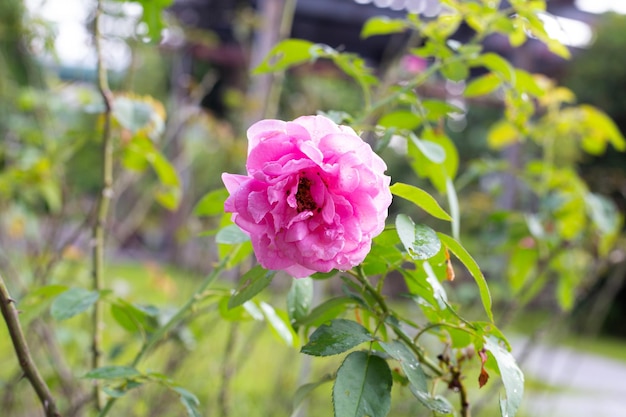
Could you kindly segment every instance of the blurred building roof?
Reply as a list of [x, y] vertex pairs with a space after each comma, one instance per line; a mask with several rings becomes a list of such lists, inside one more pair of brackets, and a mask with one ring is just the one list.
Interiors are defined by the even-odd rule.
[[[376, 36], [365, 40], [360, 37], [361, 28], [368, 19], [375, 16], [385, 15], [392, 18], [404, 17], [408, 13], [417, 13], [426, 18], [437, 16], [443, 10], [439, 0], [297, 0], [291, 37], [329, 45], [338, 49], [357, 53], [367, 60], [375, 64], [381, 62], [385, 53], [389, 52], [391, 36]], [[183, 25], [208, 30], [217, 34], [223, 43], [235, 43], [236, 39], [233, 24], [238, 9], [246, 6], [255, 8], [263, 2], [271, 0], [176, 0], [171, 10]], [[591, 30], [587, 23], [592, 22], [594, 16], [577, 8], [574, 0], [547, 0], [548, 12], [560, 18], [556, 20], [546, 14], [546, 28], [552, 30], [561, 41], [570, 46], [580, 46], [592, 39]], [[563, 63], [561, 59], [553, 55], [541, 43], [530, 41], [523, 59], [527, 61], [523, 66], [528, 69], [551, 74]], [[485, 47], [511, 59], [513, 51], [505, 37], [492, 36], [486, 39]], [[462, 41], [472, 35], [472, 29], [463, 25], [455, 35], [458, 40]], [[395, 36], [397, 50], [401, 44], [402, 36]], [[503, 1], [501, 7], [508, 7], [508, 1]], [[395, 45], [391, 45], [392, 52]]]

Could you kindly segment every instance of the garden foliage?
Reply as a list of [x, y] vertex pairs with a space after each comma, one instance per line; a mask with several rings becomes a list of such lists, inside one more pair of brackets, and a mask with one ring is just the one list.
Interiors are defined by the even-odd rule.
[[[247, 173], [224, 174], [226, 189], [211, 190], [195, 204], [194, 215], [220, 224], [202, 237], [215, 242], [217, 262], [195, 292], [174, 311], [129, 300], [112, 289], [110, 279], [95, 261], [91, 288], [60, 284], [51, 277], [74, 243], [74, 235], [60, 237], [20, 260], [30, 265], [26, 288], [8, 287], [19, 293], [22, 327], [49, 326], [99, 308], [129, 335], [142, 341], [136, 351], [120, 360], [108, 351], [83, 377], [95, 383], [97, 415], [116, 415], [116, 403], [144, 384], [158, 384], [177, 396], [188, 416], [201, 416], [199, 399], [182, 383], [143, 363], [167, 338], [184, 337], [181, 330], [202, 308], [219, 310], [222, 323], [253, 320], [266, 323], [286, 344], [313, 358], [341, 355], [341, 364], [328, 375], [300, 386], [294, 394], [294, 410], [317, 388], [332, 382], [331, 400], [336, 417], [384, 417], [393, 406], [392, 386], [408, 391], [428, 414], [469, 416], [476, 388], [501, 382], [500, 409], [503, 416], [514, 417], [523, 401], [524, 377], [499, 326], [490, 281], [464, 244], [461, 221], [465, 214], [459, 183], [510, 175], [529, 205], [484, 214], [501, 237], [487, 245], [500, 247], [492, 256], [507, 259], [496, 285], [507, 293], [502, 302], [524, 306], [545, 288], [554, 288], [557, 302], [564, 311], [573, 307], [580, 284], [612, 249], [621, 227], [621, 219], [608, 199], [589, 190], [575, 170], [576, 158], [564, 158], [562, 149], [576, 155], [603, 153], [609, 145], [623, 152], [626, 142], [611, 120], [598, 108], [576, 103], [573, 93], [543, 76], [529, 73], [482, 47], [487, 36], [503, 36], [515, 47], [539, 40], [552, 52], [567, 59], [569, 50], [548, 36], [538, 15], [545, 12], [545, 1], [470, 1], [442, 0], [444, 11], [433, 19], [409, 14], [405, 19], [371, 18], [362, 29], [362, 38], [408, 32], [414, 35], [407, 53], [428, 63], [422, 70], [382, 78], [356, 55], [295, 38], [279, 42], [251, 75], [283, 71], [322, 59], [333, 63], [359, 88], [363, 107], [352, 115], [339, 108], [290, 121], [262, 120], [248, 129]], [[44, 88], [9, 83], [1, 87], [16, 91], [17, 116], [3, 117], [0, 182], [1, 208], [8, 216], [37, 218], [95, 231], [91, 244], [102, 249], [109, 225], [105, 216], [88, 215], [84, 224], [72, 224], [83, 208], [68, 193], [80, 180], [66, 165], [87, 142], [111, 144], [97, 155], [115, 166], [115, 178], [107, 183], [106, 172], [86, 194], [115, 201], [115, 182], [129, 173], [143, 173], [145, 192], [168, 210], [177, 210], [184, 195], [181, 176], [159, 141], [169, 124], [162, 104], [154, 98], [125, 91], [111, 92], [100, 77], [99, 92], [88, 88], [53, 94]], [[464, 86], [463, 97], [468, 103], [486, 97], [502, 104], [502, 118], [490, 127], [485, 137], [493, 156], [473, 162], [462, 172], [459, 152], [446, 127], [448, 121], [469, 111], [443, 99], [423, 96], [424, 86], [446, 82]], [[405, 182], [388, 177], [383, 159], [399, 141], [407, 151], [399, 154], [412, 171]], [[163, 24], [161, 14], [168, 2], [140, 1], [149, 35], [157, 38]], [[454, 280], [471, 280], [482, 310], [477, 313], [449, 294]], [[262, 293], [278, 279], [291, 279], [287, 300], [271, 305]], [[402, 281], [409, 307], [400, 308], [386, 295], [390, 282]], [[511, 147], [526, 150], [528, 157], [513, 164], [498, 157], [500, 151]], [[238, 283], [230, 292], [212, 288], [229, 270], [237, 274]], [[315, 287], [331, 282], [339, 292], [317, 301]], [[95, 336], [89, 355], [100, 356], [109, 345]], [[462, 44], [453, 37], [462, 24], [475, 34]], [[385, 220], [392, 195], [406, 204]], [[34, 231], [9, 229], [14, 238]], [[90, 326], [101, 327], [102, 318], [96, 314]], [[0, 274], [6, 279], [9, 273], [0, 263]], [[70, 409], [71, 397], [61, 403]]]

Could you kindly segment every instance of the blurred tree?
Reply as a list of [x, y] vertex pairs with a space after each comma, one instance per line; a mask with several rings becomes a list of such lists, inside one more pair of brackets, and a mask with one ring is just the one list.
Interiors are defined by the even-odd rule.
[[[572, 89], [581, 102], [587, 102], [604, 110], [616, 123], [622, 133], [626, 133], [626, 68], [620, 58], [626, 48], [626, 33], [623, 29], [626, 24], [626, 16], [613, 13], [603, 15], [596, 25], [596, 38], [594, 44], [588, 49], [583, 51], [574, 59], [569, 67], [564, 83]], [[585, 331], [599, 328], [598, 324], [605, 322], [601, 330], [614, 335], [626, 336], [623, 324], [625, 312], [623, 306], [626, 302], [626, 272], [625, 261], [616, 255], [617, 265], [607, 272], [606, 277], [591, 293], [580, 312], [579, 326]], [[591, 187], [612, 198], [618, 206], [622, 214], [626, 215], [626, 155], [609, 147], [606, 154], [582, 161], [581, 167], [582, 175]]]
[[626, 70], [621, 59], [616, 59], [622, 56], [626, 47], [626, 33], [623, 29], [626, 24], [626, 16], [611, 13], [603, 16], [596, 26], [597, 30], [596, 39], [592, 47], [580, 53], [571, 63], [565, 82], [576, 94], [581, 102], [588, 102], [605, 110], [615, 121], [623, 132], [626, 131]]

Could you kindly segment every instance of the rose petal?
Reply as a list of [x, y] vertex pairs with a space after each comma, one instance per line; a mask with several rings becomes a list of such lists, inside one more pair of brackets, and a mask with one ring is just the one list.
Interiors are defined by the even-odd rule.
[[[391, 201], [390, 178], [384, 174], [387, 165], [350, 127], [339, 126], [324, 116], [303, 116], [291, 122], [265, 120], [254, 124], [248, 131], [249, 148], [247, 164], [248, 176], [223, 174], [222, 179], [230, 194], [225, 203], [225, 210], [233, 213], [232, 220], [251, 237], [253, 247], [260, 264], [266, 268], [285, 271], [296, 277], [308, 276], [316, 271], [327, 272], [335, 268], [343, 270], [349, 269], [361, 263], [371, 248], [371, 240], [383, 230]], [[302, 177], [310, 181], [309, 186], [302, 189]]]

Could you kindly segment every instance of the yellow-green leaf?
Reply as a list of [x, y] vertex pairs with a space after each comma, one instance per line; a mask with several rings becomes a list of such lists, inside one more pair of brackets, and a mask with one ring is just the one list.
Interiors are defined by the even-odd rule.
[[448, 221], [452, 220], [450, 216], [429, 193], [417, 187], [407, 184], [397, 182], [390, 187], [392, 194], [412, 202], [434, 217]]

